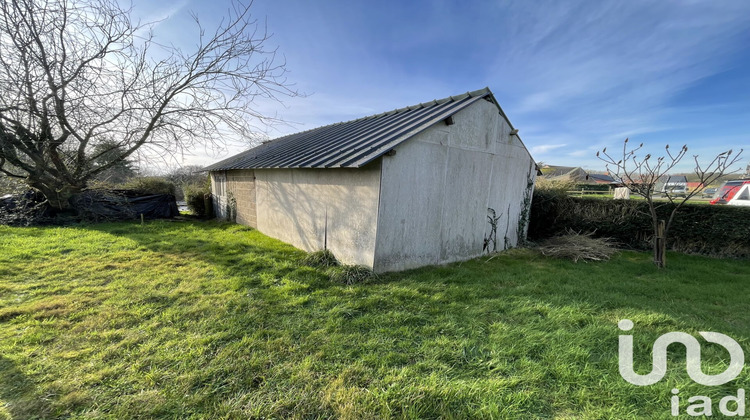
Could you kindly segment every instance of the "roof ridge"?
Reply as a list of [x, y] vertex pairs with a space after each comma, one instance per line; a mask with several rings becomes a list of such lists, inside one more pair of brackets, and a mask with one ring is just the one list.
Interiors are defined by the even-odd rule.
[[328, 124], [289, 134], [266, 141], [262, 144], [270, 144], [279, 140], [292, 136], [310, 132], [316, 130], [339, 125], [352, 123], [360, 121], [394, 114], [400, 112], [422, 108], [425, 108], [427, 103], [431, 106], [438, 105], [448, 102], [453, 102], [476, 96], [489, 94], [491, 93], [488, 87], [473, 91], [469, 91], [463, 94], [456, 96], [450, 96], [446, 98], [436, 99], [430, 102], [417, 104], [394, 109], [392, 110], [344, 121]]
[[[499, 109], [501, 114], [507, 120], [488, 87], [477, 90], [366, 116], [350, 120], [320, 126], [278, 137], [205, 167], [204, 170], [211, 171], [234, 169], [296, 167], [361, 167], [401, 142], [434, 123], [450, 116], [483, 98], [495, 104]], [[347, 151], [345, 158], [331, 153], [335, 148]], [[327, 159], [321, 159], [320, 152], [325, 155]]]

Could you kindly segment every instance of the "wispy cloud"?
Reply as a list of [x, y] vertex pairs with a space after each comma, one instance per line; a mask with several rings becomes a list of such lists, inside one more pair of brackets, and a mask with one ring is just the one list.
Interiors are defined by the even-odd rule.
[[[651, 144], [657, 150], [667, 143], [693, 142], [704, 153], [750, 134], [750, 98], [723, 98], [712, 93], [713, 79], [732, 69], [750, 66], [750, 1], [648, 1], [594, 2], [586, 0], [560, 2], [554, 0], [456, 3], [449, 1], [404, 2], [393, 0], [371, 3], [256, 0], [253, 7], [259, 19], [268, 16], [269, 27], [291, 70], [290, 79], [311, 96], [279, 103], [259, 104], [259, 110], [285, 118], [292, 123], [268, 131], [271, 137], [375, 113], [486, 86], [491, 88], [537, 160], [564, 165], [593, 167], [601, 163], [594, 157], [597, 149], [616, 146], [627, 136]], [[175, 3], [159, 12], [184, 8], [186, 3]], [[750, 73], [738, 71], [740, 77], [747, 79], [750, 88]], [[213, 4], [203, 12], [225, 9]]]
[[565, 147], [568, 144], [544, 144], [542, 145], [538, 145], [531, 147], [531, 153], [534, 154], [543, 154], [553, 150]]
[[189, 5], [189, 0], [181, 0], [174, 2], [149, 2], [139, 3], [137, 8], [134, 10], [141, 16], [141, 21], [145, 23], [154, 22], [154, 25], [164, 22], [184, 10]]
[[[512, 9], [512, 19], [505, 31], [510, 36], [506, 53], [498, 54], [496, 65], [515, 84], [505, 89], [518, 99], [516, 113], [526, 119], [558, 118], [563, 124], [553, 128], [599, 137], [607, 133], [636, 133], [650, 131], [644, 127], [664, 125], [656, 123], [675, 111], [668, 103], [678, 93], [704, 78], [723, 71], [734, 52], [745, 47], [740, 41], [750, 27], [750, 2], [697, 2], [687, 3], [665, 2], [554, 2], [543, 4], [515, 3]], [[582, 137], [579, 141], [591, 141]]]

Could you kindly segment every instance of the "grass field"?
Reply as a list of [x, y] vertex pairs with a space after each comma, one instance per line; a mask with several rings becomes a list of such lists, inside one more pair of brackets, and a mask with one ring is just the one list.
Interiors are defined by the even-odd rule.
[[[125, 223], [70, 227], [18, 228], [0, 227], [0, 418], [398, 418], [537, 418], [586, 419], [670, 418], [670, 389], [679, 387], [683, 414], [690, 395], [713, 397], [715, 416], [719, 398], [750, 386], [746, 369], [736, 381], [711, 388], [692, 383], [684, 368], [684, 349], [672, 347], [669, 374], [656, 385], [636, 388], [618, 375], [618, 320], [625, 318], [635, 321], [636, 371], [650, 371], [650, 348], [656, 337], [670, 331], [717, 331], [728, 335], [750, 350], [750, 262], [669, 254], [667, 270], [655, 270], [647, 253], [623, 252], [607, 263], [585, 264], [547, 259], [530, 250], [517, 250], [464, 263], [386, 275], [369, 283], [351, 286], [332, 283], [323, 271], [299, 265], [304, 253], [245, 227], [209, 222], [154, 222], [145, 224]], [[728, 354], [719, 347], [703, 343], [703, 369], [713, 373], [723, 370]]]

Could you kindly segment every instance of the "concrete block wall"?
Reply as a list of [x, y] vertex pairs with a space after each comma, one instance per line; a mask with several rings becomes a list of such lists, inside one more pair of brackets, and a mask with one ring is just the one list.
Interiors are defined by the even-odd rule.
[[216, 217], [220, 219], [226, 219], [230, 216], [228, 212], [228, 207], [230, 204], [230, 197], [234, 198], [236, 205], [236, 222], [245, 225], [257, 228], [257, 214], [256, 195], [255, 170], [236, 170], [234, 171], [220, 171], [211, 173], [211, 186], [213, 197], [213, 204]]
[[238, 170], [227, 172], [227, 179], [226, 181], [228, 196], [230, 192], [236, 203], [236, 221], [237, 223], [257, 228], [258, 224], [257, 218], [256, 191], [255, 174], [254, 170]]

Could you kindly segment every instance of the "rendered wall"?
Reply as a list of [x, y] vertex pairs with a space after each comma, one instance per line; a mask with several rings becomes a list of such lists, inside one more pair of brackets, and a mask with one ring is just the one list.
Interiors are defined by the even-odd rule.
[[432, 264], [448, 263], [481, 255], [485, 237], [490, 233], [487, 208], [493, 208], [499, 216], [497, 233], [499, 250], [515, 246], [519, 237], [519, 225], [523, 230], [520, 235], [525, 238], [525, 225], [518, 223], [525, 204], [529, 204], [535, 176], [534, 161], [516, 135], [511, 137], [509, 124], [499, 113], [495, 105], [485, 101], [480, 101], [452, 116], [455, 125], [437, 124], [397, 147], [395, 156], [383, 158], [377, 241], [374, 269], [379, 272], [402, 270]]
[[256, 169], [257, 228], [262, 232], [309, 252], [323, 249], [327, 234], [327, 246], [342, 263], [363, 265], [373, 268], [378, 211], [380, 180], [380, 160], [361, 169]]

